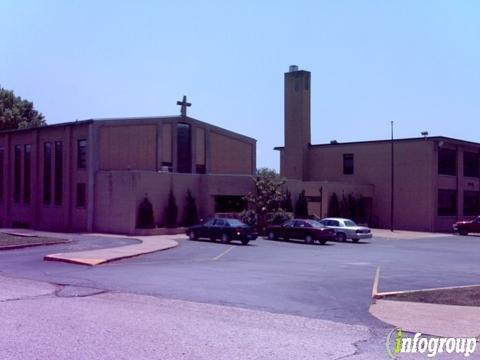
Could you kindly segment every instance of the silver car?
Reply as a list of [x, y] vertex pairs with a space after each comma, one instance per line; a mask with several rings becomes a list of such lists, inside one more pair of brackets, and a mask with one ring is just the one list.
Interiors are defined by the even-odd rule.
[[320, 219], [320, 223], [329, 228], [334, 229], [336, 233], [336, 237], [337, 241], [345, 241], [350, 238], [353, 242], [357, 242], [361, 239], [368, 239], [372, 238], [372, 234], [370, 228], [361, 226], [359, 226], [353, 221], [349, 219], [341, 218], [325, 218], [321, 220]]

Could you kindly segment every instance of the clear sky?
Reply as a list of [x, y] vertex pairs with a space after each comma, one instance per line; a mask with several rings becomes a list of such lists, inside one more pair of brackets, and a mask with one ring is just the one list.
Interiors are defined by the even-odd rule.
[[312, 143], [324, 143], [336, 138], [338, 142], [389, 138], [390, 121], [394, 119], [396, 137], [416, 137], [425, 129], [430, 133], [480, 142], [480, 1], [451, 0], [379, 1], [360, 0], [298, 1], [88, 1], [40, 1], [0, 0], [1, 33], [0, 38], [0, 85], [33, 102], [50, 123], [102, 117], [171, 115], [180, 113], [176, 103], [185, 93], [193, 104], [189, 111], [191, 117], [257, 138], [257, 166], [279, 167], [278, 153], [271, 148], [283, 145], [283, 74], [292, 63], [312, 72]]

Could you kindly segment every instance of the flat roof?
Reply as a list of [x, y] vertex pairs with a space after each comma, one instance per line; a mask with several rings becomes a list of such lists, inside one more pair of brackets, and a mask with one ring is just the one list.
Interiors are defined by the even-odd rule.
[[[445, 141], [458, 142], [470, 145], [480, 146], [480, 143], [463, 140], [449, 137], [441, 136], [429, 136], [425, 137], [421, 137], [405, 138], [394, 139], [394, 142], [422, 141]], [[319, 144], [314, 144], [308, 145], [311, 147], [330, 147], [342, 145], [357, 145], [377, 143], [389, 143], [393, 140], [389, 139], [384, 139], [382, 140], [371, 140], [351, 142], [342, 142]], [[274, 147], [274, 150], [283, 150], [285, 146]]]
[[[165, 120], [182, 119], [182, 115], [173, 115], [169, 116], [150, 116], [128, 117], [104, 118], [94, 118], [54, 124], [48, 124], [43, 126], [37, 127], [17, 129], [12, 129], [0, 131], [0, 135], [8, 133], [25, 132], [30, 130], [50, 128], [66, 126], [86, 125], [87, 124], [93, 123], [114, 122], [131, 121]], [[186, 119], [195, 122], [228, 134], [251, 141], [252, 142], [256, 142], [257, 140], [253, 138], [247, 136], [221, 127], [187, 116]]]

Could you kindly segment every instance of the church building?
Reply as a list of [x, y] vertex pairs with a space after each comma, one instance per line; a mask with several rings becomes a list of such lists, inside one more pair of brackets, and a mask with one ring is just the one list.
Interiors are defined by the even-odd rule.
[[[374, 227], [389, 228], [393, 225], [397, 229], [428, 231], [451, 231], [453, 223], [460, 219], [469, 219], [480, 214], [480, 144], [441, 136], [341, 143], [336, 140], [326, 144], [311, 145], [310, 124], [311, 74], [292, 65], [289, 72], [285, 73], [285, 89], [284, 146], [275, 148], [280, 152], [280, 172], [288, 181], [287, 186], [294, 196], [304, 189], [309, 203], [309, 214], [324, 217], [328, 215], [329, 203], [334, 192], [340, 200], [351, 195], [360, 200], [363, 221]], [[323, 128], [328, 133], [328, 121]]]
[[251, 176], [256, 170], [256, 140], [206, 123], [187, 116], [186, 109], [189, 104], [184, 96], [180, 116], [103, 119], [93, 119], [53, 125], [36, 128], [0, 132], [0, 226], [32, 228], [42, 230], [135, 233], [138, 207], [146, 195], [153, 205], [155, 222], [160, 227], [164, 221], [164, 211], [170, 191], [175, 195], [178, 210], [178, 222], [182, 221], [186, 196], [189, 189], [195, 198], [200, 218], [218, 212], [238, 211], [244, 208], [242, 197], [255, 188]]

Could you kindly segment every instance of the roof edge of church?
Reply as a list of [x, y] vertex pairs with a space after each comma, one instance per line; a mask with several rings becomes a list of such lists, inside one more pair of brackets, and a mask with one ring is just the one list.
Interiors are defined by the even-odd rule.
[[[457, 142], [479, 146], [480, 143], [466, 140], [459, 139], [443, 136], [429, 136], [427, 137], [422, 137], [402, 138], [394, 139], [394, 142], [420, 141], [424, 141], [428, 140], [433, 141], [437, 140], [452, 141]], [[392, 141], [391, 139], [384, 139], [382, 140], [367, 140], [363, 141], [343, 142], [330, 143], [318, 144], [310, 144], [309, 147], [326, 147], [344, 145], [371, 144], [369, 143], [388, 143]], [[273, 148], [275, 150], [284, 150], [285, 146], [278, 146]]]
[[[122, 117], [100, 118], [93, 118], [81, 120], [51, 124], [36, 127], [17, 129], [12, 129], [4, 130], [0, 131], [0, 134], [14, 133], [28, 131], [38, 129], [50, 128], [66, 126], [84, 125], [92, 123], [131, 121], [140, 120], [155, 120], [180, 119], [183, 117], [180, 115], [169, 115], [165, 116], [144, 116]], [[237, 137], [245, 139], [251, 142], [257, 142], [256, 139], [231, 130], [196, 119], [186, 115], [186, 119], [209, 127], [213, 129], [217, 129], [218, 131], [234, 135]]]

